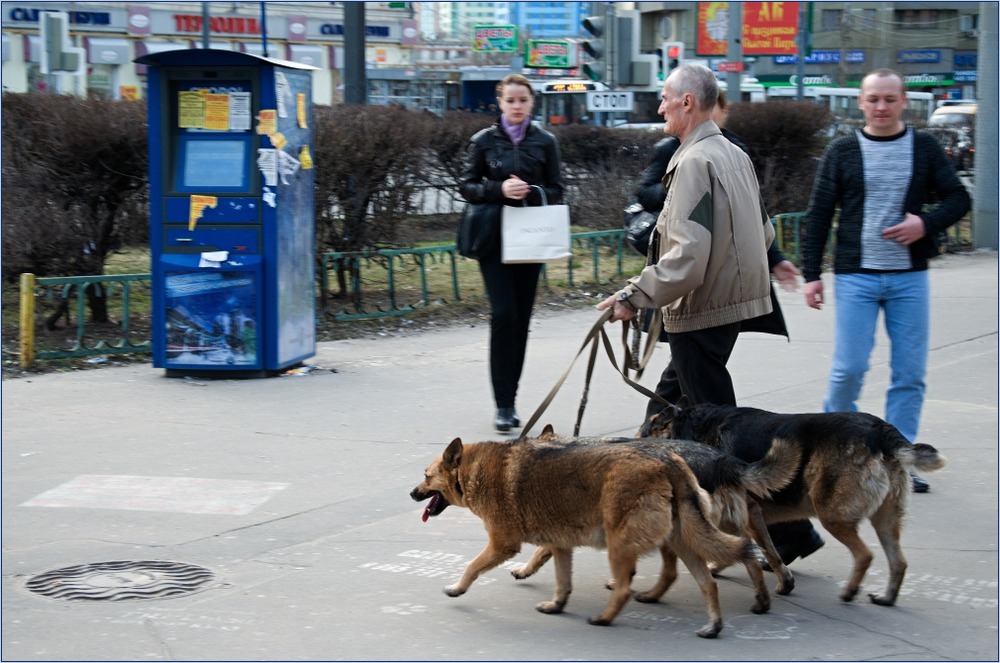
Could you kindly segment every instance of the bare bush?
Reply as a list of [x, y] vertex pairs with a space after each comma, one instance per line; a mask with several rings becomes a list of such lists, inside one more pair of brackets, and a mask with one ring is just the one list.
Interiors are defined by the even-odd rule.
[[3, 278], [9, 281], [25, 270], [40, 275], [101, 275], [106, 257], [126, 241], [147, 238], [148, 209], [145, 205], [148, 160], [145, 105], [131, 102], [90, 100], [60, 94], [3, 94], [2, 145]]
[[764, 103], [743, 103], [732, 105], [726, 126], [747, 145], [755, 165], [764, 203], [769, 214], [806, 211], [818, 163], [827, 142], [826, 134], [835, 119], [829, 110], [811, 102], [775, 101]]
[[427, 125], [429, 152], [433, 157], [433, 165], [426, 174], [426, 185], [445, 187], [449, 190], [456, 201], [461, 201], [459, 184], [472, 136], [495, 121], [495, 117], [486, 114], [455, 111], [447, 113], [441, 118], [433, 118]]
[[418, 129], [426, 120], [423, 115], [395, 107], [343, 105], [334, 107], [316, 107], [315, 112], [316, 224], [318, 251], [355, 251], [393, 245], [398, 223], [415, 212], [417, 190], [421, 181], [426, 134]]
[[571, 217], [574, 225], [596, 229], [616, 229], [621, 227], [623, 209], [634, 191], [651, 154], [654, 143], [663, 137], [661, 133], [636, 130], [609, 129], [604, 127], [566, 126], [553, 129], [559, 140], [568, 188], [566, 199], [571, 208]]

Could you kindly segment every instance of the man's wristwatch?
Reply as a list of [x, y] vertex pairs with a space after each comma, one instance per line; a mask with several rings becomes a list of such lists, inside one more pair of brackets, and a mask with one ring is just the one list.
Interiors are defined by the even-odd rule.
[[632, 293], [627, 290], [622, 290], [617, 296], [616, 301], [620, 303], [631, 311], [636, 312], [637, 308], [629, 302], [629, 298]]

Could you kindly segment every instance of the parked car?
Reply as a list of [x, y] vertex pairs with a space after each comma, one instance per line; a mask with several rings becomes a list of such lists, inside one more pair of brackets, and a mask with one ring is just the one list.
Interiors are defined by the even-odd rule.
[[935, 109], [928, 124], [929, 127], [944, 127], [958, 129], [964, 128], [973, 131], [975, 126], [977, 104], [971, 103], [966, 103], [954, 105], [950, 104]]
[[973, 103], [943, 105], [934, 111], [928, 125], [927, 129], [936, 136], [957, 170], [962, 171], [974, 169], [975, 142], [974, 137], [977, 105]]

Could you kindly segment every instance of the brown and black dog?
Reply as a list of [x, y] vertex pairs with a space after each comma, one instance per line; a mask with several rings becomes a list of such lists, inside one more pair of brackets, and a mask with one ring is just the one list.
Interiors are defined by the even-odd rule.
[[557, 445], [521, 440], [513, 442], [483, 442], [464, 445], [458, 437], [426, 468], [423, 481], [410, 493], [415, 501], [430, 500], [422, 517], [437, 516], [450, 505], [465, 507], [481, 518], [489, 536], [489, 544], [468, 565], [458, 582], [444, 589], [452, 597], [463, 595], [478, 576], [517, 555], [523, 542], [546, 546], [555, 558], [556, 589], [552, 599], [535, 606], [541, 613], [561, 613], [571, 591], [571, 559], [574, 546], [606, 547], [615, 587], [604, 610], [587, 621], [596, 625], [609, 625], [631, 596], [631, 580], [639, 557], [659, 549], [665, 561], [680, 558], [698, 583], [708, 614], [708, 623], [695, 632], [701, 637], [714, 638], [723, 627], [717, 586], [708, 569], [706, 559], [727, 565], [753, 558], [752, 548], [742, 538], [722, 532], [708, 520], [712, 506], [688, 466], [676, 454], [662, 460], [625, 445]]
[[[694, 474], [699, 484], [708, 494], [712, 509], [710, 518], [722, 531], [756, 541], [778, 577], [777, 593], [789, 594], [794, 587], [794, 578], [782, 562], [770, 539], [757, 498], [766, 498], [789, 483], [797, 472], [800, 458], [800, 448], [777, 441], [763, 458], [753, 463], [747, 463], [708, 445], [692, 441], [660, 438], [562, 437], [555, 435], [551, 425], [547, 425], [539, 437], [532, 441], [568, 445], [621, 445], [636, 449], [649, 456], [670, 462], [675, 454], [683, 459]], [[756, 559], [745, 560], [746, 571], [754, 587], [754, 603], [750, 610], [758, 615], [770, 609], [770, 597], [760, 565]], [[512, 575], [518, 579], [530, 578], [553, 556], [549, 548], [543, 546], [536, 549], [529, 561], [512, 569]], [[656, 601], [676, 579], [676, 560], [665, 559], [656, 593], [652, 590], [641, 595], [640, 601]], [[709, 568], [719, 568], [713, 560]]]
[[765, 521], [769, 524], [816, 516], [827, 531], [849, 548], [855, 562], [841, 599], [848, 602], [854, 598], [874, 557], [857, 532], [859, 524], [866, 517], [872, 524], [886, 554], [889, 567], [889, 581], [884, 594], [868, 594], [873, 604], [894, 606], [908, 565], [899, 542], [910, 486], [908, 470], [935, 471], [945, 466], [946, 460], [931, 444], [911, 444], [895, 427], [874, 415], [863, 413], [780, 414], [753, 408], [702, 404], [686, 407], [683, 401], [653, 416], [640, 430], [640, 436], [681, 438], [706, 443], [750, 463], [765, 456], [775, 439], [798, 447], [802, 453], [799, 470], [790, 484], [760, 502]]

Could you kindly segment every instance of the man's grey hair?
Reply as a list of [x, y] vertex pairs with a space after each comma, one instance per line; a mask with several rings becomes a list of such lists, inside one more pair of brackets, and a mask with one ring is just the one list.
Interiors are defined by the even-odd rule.
[[719, 94], [719, 88], [715, 74], [706, 66], [696, 63], [685, 63], [676, 68], [671, 76], [671, 86], [677, 94], [691, 93], [697, 101], [700, 108], [706, 111], [714, 110]]

